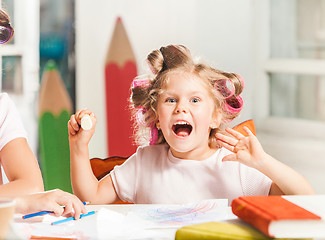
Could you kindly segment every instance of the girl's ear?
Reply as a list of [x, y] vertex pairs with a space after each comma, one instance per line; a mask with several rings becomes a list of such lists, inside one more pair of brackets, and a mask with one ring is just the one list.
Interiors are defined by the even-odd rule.
[[159, 119], [156, 123], [156, 126], [159, 131], [160, 129], [160, 124]]
[[221, 110], [220, 109], [216, 109], [213, 115], [212, 120], [210, 126], [213, 129], [219, 128], [220, 124], [221, 124], [222, 114]]

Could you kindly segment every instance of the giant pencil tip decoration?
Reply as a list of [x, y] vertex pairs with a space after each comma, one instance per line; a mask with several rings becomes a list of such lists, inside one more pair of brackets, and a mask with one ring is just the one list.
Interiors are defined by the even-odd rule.
[[136, 77], [137, 73], [135, 57], [125, 29], [121, 18], [118, 16], [107, 53], [105, 67], [105, 83], [107, 132], [108, 152], [108, 156], [118, 155], [119, 156], [129, 156], [135, 152], [136, 148], [133, 144], [133, 126], [128, 106], [129, 102], [130, 86], [134, 77]]
[[72, 103], [69, 95], [62, 80], [59, 72], [54, 61], [49, 61], [46, 65], [43, 74], [40, 88], [39, 101], [39, 157], [45, 188], [47, 190], [58, 188], [70, 192], [72, 192], [70, 177], [69, 145], [68, 136], [67, 123], [72, 112]]

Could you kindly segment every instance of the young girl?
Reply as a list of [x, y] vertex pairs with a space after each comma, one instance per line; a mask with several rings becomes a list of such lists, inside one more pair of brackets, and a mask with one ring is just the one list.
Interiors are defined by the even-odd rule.
[[188, 49], [183, 46], [171, 45], [152, 52], [146, 57], [153, 74], [152, 78], [137, 78], [133, 81], [131, 101], [135, 118], [138, 124], [136, 130], [138, 143], [150, 146], [140, 146], [137, 151], [123, 165], [115, 167], [113, 171], [100, 181], [93, 175], [88, 157], [88, 144], [96, 128], [86, 131], [79, 127], [82, 117], [86, 114], [91, 114], [95, 126], [97, 119], [89, 110], [82, 110], [71, 116], [68, 124], [70, 147], [72, 186], [75, 194], [83, 201], [89, 201], [94, 204], [103, 204], [112, 203], [120, 199], [129, 202], [146, 204], [151, 203], [185, 203], [214, 198], [228, 198], [230, 203], [235, 198], [244, 195], [291, 194], [313, 194], [313, 189], [303, 177], [287, 166], [276, 160], [264, 152], [256, 137], [246, 128], [249, 137], [245, 137], [232, 129], [226, 127], [226, 135], [221, 133], [225, 124], [238, 116], [243, 104], [240, 94], [243, 88], [243, 80], [238, 74], [224, 72], [210, 67], [201, 63], [195, 63]]

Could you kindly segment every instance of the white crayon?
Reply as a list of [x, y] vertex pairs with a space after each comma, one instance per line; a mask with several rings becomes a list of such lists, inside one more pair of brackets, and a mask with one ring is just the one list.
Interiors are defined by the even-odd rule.
[[90, 130], [92, 127], [92, 122], [91, 117], [87, 114], [83, 116], [81, 120], [81, 127], [85, 130]]

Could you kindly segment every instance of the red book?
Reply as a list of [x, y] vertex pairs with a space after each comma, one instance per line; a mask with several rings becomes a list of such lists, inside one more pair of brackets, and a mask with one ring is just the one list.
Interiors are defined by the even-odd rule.
[[234, 214], [244, 221], [250, 224], [268, 236], [278, 238], [302, 238], [325, 237], [325, 220], [320, 217], [325, 215], [325, 195], [318, 195], [302, 196], [296, 195], [298, 196], [245, 196], [234, 199], [231, 205]]

